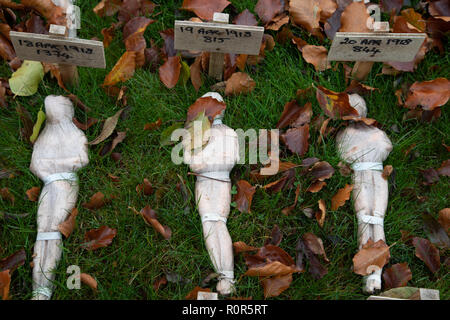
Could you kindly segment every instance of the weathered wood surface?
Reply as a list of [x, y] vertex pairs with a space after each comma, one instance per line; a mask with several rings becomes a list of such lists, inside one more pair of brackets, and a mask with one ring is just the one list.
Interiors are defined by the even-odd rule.
[[259, 54], [261, 44], [264, 31], [264, 27], [256, 27], [230, 24], [212, 23], [202, 23], [187, 21], [181, 21], [177, 20], [175, 23], [175, 49], [180, 50], [188, 50], [227, 53], [244, 54], [255, 55]]
[[379, 32], [369, 33], [355, 33], [337, 32], [333, 40], [328, 56], [328, 61], [372, 61], [379, 62], [388, 61], [409, 62], [413, 60], [419, 50], [425, 39], [425, 33], [383, 33]]
[[103, 43], [100, 41], [71, 38], [64, 38], [55, 36], [11, 31], [10, 36], [17, 55], [20, 59], [27, 60], [38, 61], [52, 63], [59, 63], [98, 68], [105, 68], [106, 66]]

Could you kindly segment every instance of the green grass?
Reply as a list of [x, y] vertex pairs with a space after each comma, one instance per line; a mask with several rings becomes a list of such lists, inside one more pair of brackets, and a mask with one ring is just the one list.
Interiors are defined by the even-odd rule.
[[[207, 92], [214, 81], [208, 79], [197, 94], [190, 83], [185, 87], [180, 84], [170, 90], [164, 87], [157, 74], [141, 68], [126, 84], [128, 91], [129, 118], [119, 121], [117, 130], [127, 130], [127, 138], [115, 150], [123, 155], [119, 166], [108, 156], [100, 157], [99, 152], [103, 144], [89, 148], [90, 164], [79, 172], [80, 182], [77, 227], [69, 239], [64, 241], [64, 252], [56, 274], [56, 288], [53, 299], [183, 299], [187, 293], [213, 270], [203, 240], [200, 221], [193, 197], [195, 178], [189, 175], [187, 165], [175, 166], [170, 159], [171, 147], [159, 147], [160, 133], [174, 121], [184, 119], [188, 107], [200, 96]], [[391, 179], [389, 204], [385, 224], [387, 243], [392, 244], [390, 265], [406, 261], [414, 274], [409, 286], [439, 289], [442, 299], [450, 299], [448, 271], [444, 265], [434, 276], [415, 255], [414, 248], [401, 242], [400, 230], [406, 230], [417, 236], [426, 237], [422, 228], [421, 213], [428, 210], [435, 218], [439, 210], [449, 206], [449, 179], [444, 177], [434, 186], [423, 186], [419, 169], [436, 168], [449, 156], [442, 143], [450, 145], [449, 106], [442, 108], [442, 115], [435, 123], [422, 123], [415, 120], [402, 121], [406, 110], [396, 105], [394, 79], [406, 84], [449, 76], [449, 55], [442, 56], [430, 51], [415, 73], [405, 73], [397, 78], [381, 75], [381, 63], [376, 63], [366, 83], [380, 89], [365, 98], [369, 109], [368, 116], [379, 120], [393, 142], [394, 148], [386, 163], [395, 167], [395, 180]], [[324, 227], [320, 228], [315, 220], [308, 219], [302, 212], [303, 206], [317, 208], [317, 201], [322, 198], [330, 208], [331, 197], [352, 178], [341, 176], [337, 171], [319, 194], [305, 193], [306, 186], [299, 174], [295, 179], [303, 184], [297, 207], [290, 216], [284, 216], [280, 210], [294, 202], [295, 189], [272, 195], [258, 188], [252, 203], [252, 213], [241, 213], [233, 208], [228, 221], [228, 227], [233, 241], [243, 241], [252, 246], [262, 246], [274, 224], [278, 224], [284, 236], [280, 246], [294, 257], [296, 240], [305, 232], [312, 232], [323, 239], [330, 262], [327, 266], [329, 273], [317, 281], [308, 273], [296, 274], [290, 287], [276, 299], [366, 299], [361, 289], [361, 277], [352, 272], [352, 258], [357, 250], [355, 215], [350, 201], [336, 211], [328, 211]], [[26, 189], [43, 184], [28, 170], [33, 148], [19, 137], [21, 124], [14, 107], [19, 103], [27, 109], [35, 119], [46, 95], [65, 93], [47, 76], [33, 97], [16, 97], [7, 110], [0, 109], [0, 165], [23, 173], [15, 178], [0, 180], [0, 188], [8, 187], [17, 200], [14, 206], [0, 198], [0, 211], [11, 213], [30, 213], [26, 217], [15, 220], [0, 220], [0, 257], [5, 257], [22, 248], [27, 252], [27, 262], [12, 275], [11, 292], [12, 299], [30, 299], [32, 284], [30, 263], [36, 234], [37, 203], [28, 201], [25, 195]], [[269, 129], [275, 127], [285, 103], [295, 98], [296, 90], [315, 83], [336, 91], [343, 91], [346, 87], [342, 70], [318, 73], [304, 61], [296, 47], [289, 43], [284, 45], [277, 44], [273, 52], [268, 52], [264, 62], [248, 72], [256, 82], [256, 89], [249, 95], [226, 98], [227, 110], [224, 122], [234, 128]], [[79, 68], [80, 86], [70, 90], [92, 109], [88, 115], [76, 108], [76, 116], [81, 121], [89, 117], [105, 119], [121, 108], [100, 87], [106, 75], [125, 50], [120, 31], [106, 52], [107, 69]], [[189, 18], [191, 13], [177, 10], [183, 1], [154, 1], [163, 4], [156, 9], [158, 21], [148, 27], [144, 37], [162, 44], [158, 31], [172, 27], [175, 19]], [[81, 248], [85, 231], [104, 225], [117, 229], [118, 233], [111, 246], [91, 252]], [[82, 38], [102, 37], [100, 31], [116, 18], [99, 18], [91, 11], [97, 1], [90, 0], [82, 3]], [[237, 296], [263, 299], [263, 290], [257, 278], [241, 277], [246, 268], [243, 258], [237, 255], [235, 262]], [[333, 138], [317, 144], [318, 133], [311, 130], [310, 147], [305, 157], [317, 157], [337, 168], [339, 159]], [[127, 207], [132, 206], [139, 210], [147, 204], [156, 209], [161, 222], [173, 230], [172, 238], [167, 242]], [[66, 285], [66, 268], [71, 265], [79, 265], [82, 271], [95, 276], [100, 286], [97, 293], [85, 286], [78, 290], [67, 290]], [[90, 211], [81, 207], [96, 191], [118, 196], [110, 204], [96, 211]], [[188, 284], [170, 283], [156, 293], [153, 289], [153, 281], [165, 272], [174, 272], [189, 280]], [[134, 187], [147, 177], [158, 191], [149, 197], [137, 195]], [[250, 165], [237, 165], [232, 173], [233, 180], [249, 179]], [[187, 211], [182, 194], [175, 188], [180, 174], [186, 182], [190, 197]], [[163, 126], [158, 131], [143, 131], [144, 124], [162, 118]], [[232, 1], [239, 12], [248, 7], [253, 12], [256, 1]], [[102, 125], [97, 123], [86, 132], [89, 142], [100, 133]], [[282, 146], [282, 158], [299, 164], [303, 158], [291, 154]], [[426, 197], [424, 203], [401, 194], [409, 187], [419, 196]], [[293, 27], [294, 33], [312, 43], [318, 44], [317, 40], [308, 37], [304, 31]], [[313, 95], [305, 101], [312, 101], [314, 116], [323, 113]], [[0, 65], [0, 77], [9, 78], [11, 73], [6, 63]], [[119, 176], [121, 181], [114, 186], [107, 174]], [[417, 145], [407, 157], [403, 153], [412, 143]], [[398, 133], [391, 130], [392, 125], [398, 125]]]

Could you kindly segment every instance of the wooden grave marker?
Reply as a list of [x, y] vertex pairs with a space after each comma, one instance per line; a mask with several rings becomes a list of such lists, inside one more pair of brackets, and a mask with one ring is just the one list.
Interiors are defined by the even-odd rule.
[[175, 50], [181, 50], [204, 51], [210, 52], [210, 56], [209, 75], [219, 80], [222, 80], [224, 61], [224, 54], [229, 53], [255, 55], [259, 54], [264, 31], [264, 27], [247, 26], [243, 25], [228, 24], [230, 15], [221, 13], [214, 13], [214, 18], [212, 23], [202, 23], [176, 20], [174, 29], [175, 35]]
[[55, 4], [60, 6], [66, 10], [67, 22], [67, 26], [54, 25], [50, 25], [49, 31], [49, 35], [10, 31], [10, 37], [17, 56], [23, 60], [28, 60], [59, 64], [62, 78], [64, 83], [78, 84], [78, 74], [76, 66], [80, 66], [98, 68], [106, 68], [103, 42], [99, 41], [80, 39], [76, 38], [76, 30], [80, 27], [79, 16], [79, 11], [72, 4], [74, 0], [52, 0]]
[[352, 71], [351, 76], [360, 81], [365, 79], [370, 72], [374, 62], [386, 62], [391, 61], [408, 62], [413, 61], [416, 55], [420, 49], [426, 37], [426, 33], [389, 33], [389, 22], [374, 21], [372, 26], [373, 28], [373, 33], [341, 32], [337, 32], [333, 40], [328, 56], [328, 61], [356, 61]]
[[385, 61], [408, 62], [412, 61], [418, 52], [425, 39], [425, 33], [387, 33], [383, 32], [365, 33], [359, 33], [337, 32], [333, 40], [328, 57], [328, 61], [368, 61], [381, 62]]

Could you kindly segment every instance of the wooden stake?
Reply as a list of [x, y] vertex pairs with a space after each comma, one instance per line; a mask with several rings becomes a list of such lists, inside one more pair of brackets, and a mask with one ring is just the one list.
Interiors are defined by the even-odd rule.
[[[78, 86], [79, 82], [79, 76], [77, 66], [68, 64], [58, 64], [59, 70], [60, 70], [61, 78], [65, 85]], [[70, 38], [77, 38], [77, 31], [76, 26], [71, 22], [76, 19], [74, 11], [70, 11], [66, 16], [67, 22], [67, 28], [68, 34], [66, 35]], [[63, 8], [67, 13], [67, 8], [71, 5], [73, 5], [74, 0], [53, 0], [54, 4]]]
[[[351, 77], [359, 81], [363, 81], [367, 79], [367, 78], [370, 73], [374, 63], [373, 61], [357, 61], [354, 65], [353, 69], [352, 70]], [[374, 28], [374, 32], [389, 32], [389, 22], [374, 22], [373, 26]]]
[[[224, 61], [224, 53], [219, 53], [211, 52], [210, 54], [209, 67], [209, 75], [217, 80], [222, 80], [223, 75]], [[227, 24], [229, 21], [229, 16], [228, 14], [220, 13], [214, 13], [213, 20], [214, 23], [220, 23]]]

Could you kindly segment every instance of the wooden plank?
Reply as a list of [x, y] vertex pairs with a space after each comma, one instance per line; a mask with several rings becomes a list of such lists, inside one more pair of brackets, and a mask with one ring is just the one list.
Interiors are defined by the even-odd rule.
[[214, 23], [202, 23], [187, 21], [181, 21], [177, 20], [175, 23], [175, 49], [180, 50], [188, 50], [214, 52], [227, 53], [258, 55], [259, 53], [264, 31], [264, 27], [258, 27], [238, 25]]
[[377, 61], [379, 62], [388, 61], [409, 62], [413, 60], [424, 41], [426, 35], [423, 33], [353, 33], [337, 32], [333, 40], [328, 56], [328, 61]]
[[[214, 78], [217, 80], [221, 81], [223, 77], [224, 62], [225, 54], [223, 53], [216, 52], [212, 52], [210, 53], [209, 64], [209, 70], [208, 72], [209, 76]], [[218, 13], [214, 13], [213, 20], [214, 23], [228, 24], [229, 20], [229, 16], [228, 14]]]
[[59, 63], [98, 68], [106, 68], [106, 64], [105, 59], [103, 43], [99, 41], [71, 38], [64, 38], [53, 36], [39, 34], [11, 31], [10, 36], [15, 50], [18, 57], [24, 60], [29, 60], [46, 62], [51, 63]]

